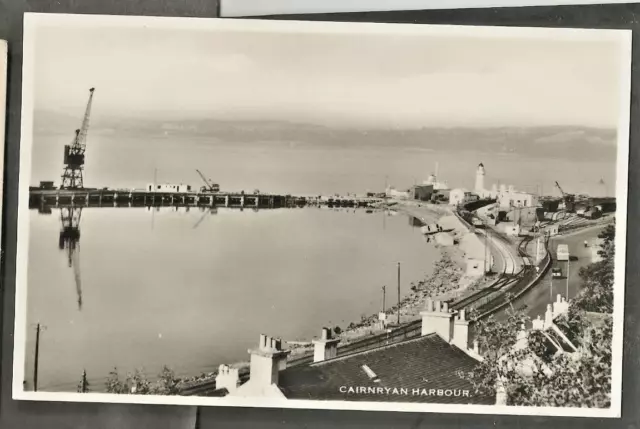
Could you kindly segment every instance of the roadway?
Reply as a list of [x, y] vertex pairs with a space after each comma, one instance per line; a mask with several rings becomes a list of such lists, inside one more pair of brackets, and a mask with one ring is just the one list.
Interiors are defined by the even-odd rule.
[[[551, 268], [541, 280], [524, 295], [513, 302], [513, 307], [517, 309], [527, 305], [527, 313], [531, 318], [535, 318], [539, 315], [543, 318], [548, 303], [556, 300], [557, 294], [567, 295], [567, 281], [569, 298], [573, 298], [579, 292], [582, 282], [579, 276], [579, 272], [581, 268], [591, 263], [591, 248], [584, 248], [585, 239], [590, 243], [607, 225], [598, 227], [586, 229], [564, 236], [553, 237], [550, 241], [549, 246], [553, 262], [552, 267], [558, 267], [562, 269], [563, 277], [554, 279], [551, 277]], [[564, 261], [557, 261], [556, 256], [557, 244], [568, 244], [571, 260], [568, 264]], [[498, 320], [505, 320], [508, 306], [496, 313], [494, 317]], [[568, 281], [566, 276], [567, 264], [569, 268]]]

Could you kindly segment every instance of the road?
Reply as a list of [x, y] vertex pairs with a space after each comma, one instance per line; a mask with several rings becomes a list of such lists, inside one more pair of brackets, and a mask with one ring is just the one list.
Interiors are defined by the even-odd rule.
[[[579, 272], [581, 268], [591, 263], [591, 248], [584, 248], [584, 240], [591, 242], [606, 226], [595, 228], [590, 228], [586, 230], [577, 232], [567, 236], [560, 236], [550, 241], [550, 249], [553, 260], [553, 267], [560, 267], [566, 276], [567, 262], [557, 261], [555, 252], [558, 244], [567, 244], [572, 259], [569, 263], [569, 275], [568, 279], [569, 299], [573, 298], [579, 290], [582, 282], [579, 276]], [[520, 308], [526, 304], [528, 316], [535, 318], [539, 315], [543, 318], [547, 306], [551, 301], [551, 296], [555, 302], [557, 293], [566, 296], [567, 286], [567, 278], [551, 279], [551, 268], [537, 285], [513, 303], [514, 308]], [[504, 320], [506, 316], [506, 311], [510, 307], [506, 307], [494, 315], [497, 320]]]

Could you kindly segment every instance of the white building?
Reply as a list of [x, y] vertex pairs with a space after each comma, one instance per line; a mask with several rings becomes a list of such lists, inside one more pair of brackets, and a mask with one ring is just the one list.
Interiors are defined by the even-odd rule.
[[179, 193], [184, 193], [191, 192], [191, 186], [182, 184], [148, 184], [146, 188], [147, 192], [158, 192]]
[[449, 189], [448, 185], [446, 181], [438, 181], [437, 177], [433, 174], [431, 174], [428, 178], [428, 179], [423, 181], [424, 186], [425, 185], [432, 185], [434, 190], [434, 191], [443, 190], [447, 190]]
[[498, 203], [501, 208], [516, 207], [536, 207], [538, 204], [538, 196], [526, 192], [516, 191], [513, 186], [506, 187], [502, 184], [498, 197]]
[[449, 204], [455, 206], [478, 200], [479, 196], [463, 188], [458, 188], [450, 191], [449, 196]]
[[391, 198], [406, 199], [410, 199], [411, 197], [411, 192], [407, 190], [408, 191], [400, 191], [396, 189], [393, 187], [389, 187], [386, 189], [386, 193], [387, 197]]
[[449, 190], [449, 187], [446, 181], [438, 181], [438, 164], [436, 161], [435, 169], [435, 173], [430, 174], [426, 181], [425, 179], [423, 182], [424, 185], [432, 185], [434, 191]]

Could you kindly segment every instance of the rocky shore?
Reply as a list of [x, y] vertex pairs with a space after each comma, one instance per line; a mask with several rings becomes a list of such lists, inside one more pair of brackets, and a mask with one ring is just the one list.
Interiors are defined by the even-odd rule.
[[[440, 250], [441, 258], [433, 262], [433, 270], [430, 275], [421, 280], [409, 284], [411, 292], [402, 299], [400, 303], [392, 306], [385, 311], [388, 320], [397, 323], [398, 307], [400, 315], [400, 324], [411, 322], [420, 318], [420, 312], [424, 308], [427, 298], [446, 300], [457, 297], [469, 288], [478, 288], [488, 280], [482, 276], [466, 276], [466, 257], [468, 250], [461, 239], [468, 234], [472, 234], [461, 224], [457, 220], [449, 207], [431, 204], [412, 202], [396, 202], [388, 208], [419, 219], [426, 224], [441, 224], [453, 239], [454, 244], [450, 246], [443, 246], [432, 240], [429, 245], [435, 246]], [[376, 313], [360, 319], [351, 323], [345, 328], [332, 328], [334, 336], [341, 339], [341, 345], [348, 344], [362, 339], [368, 336], [382, 333], [386, 330], [379, 324], [379, 315]], [[309, 353], [313, 350], [310, 345], [302, 345], [296, 344], [289, 347], [292, 351], [292, 356]]]

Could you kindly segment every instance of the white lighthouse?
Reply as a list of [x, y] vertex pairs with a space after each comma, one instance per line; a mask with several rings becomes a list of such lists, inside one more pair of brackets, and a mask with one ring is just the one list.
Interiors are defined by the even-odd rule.
[[476, 174], [475, 187], [475, 193], [481, 197], [483, 197], [485, 193], [485, 187], [484, 183], [485, 175], [485, 171], [484, 164], [480, 163], [477, 168]]

